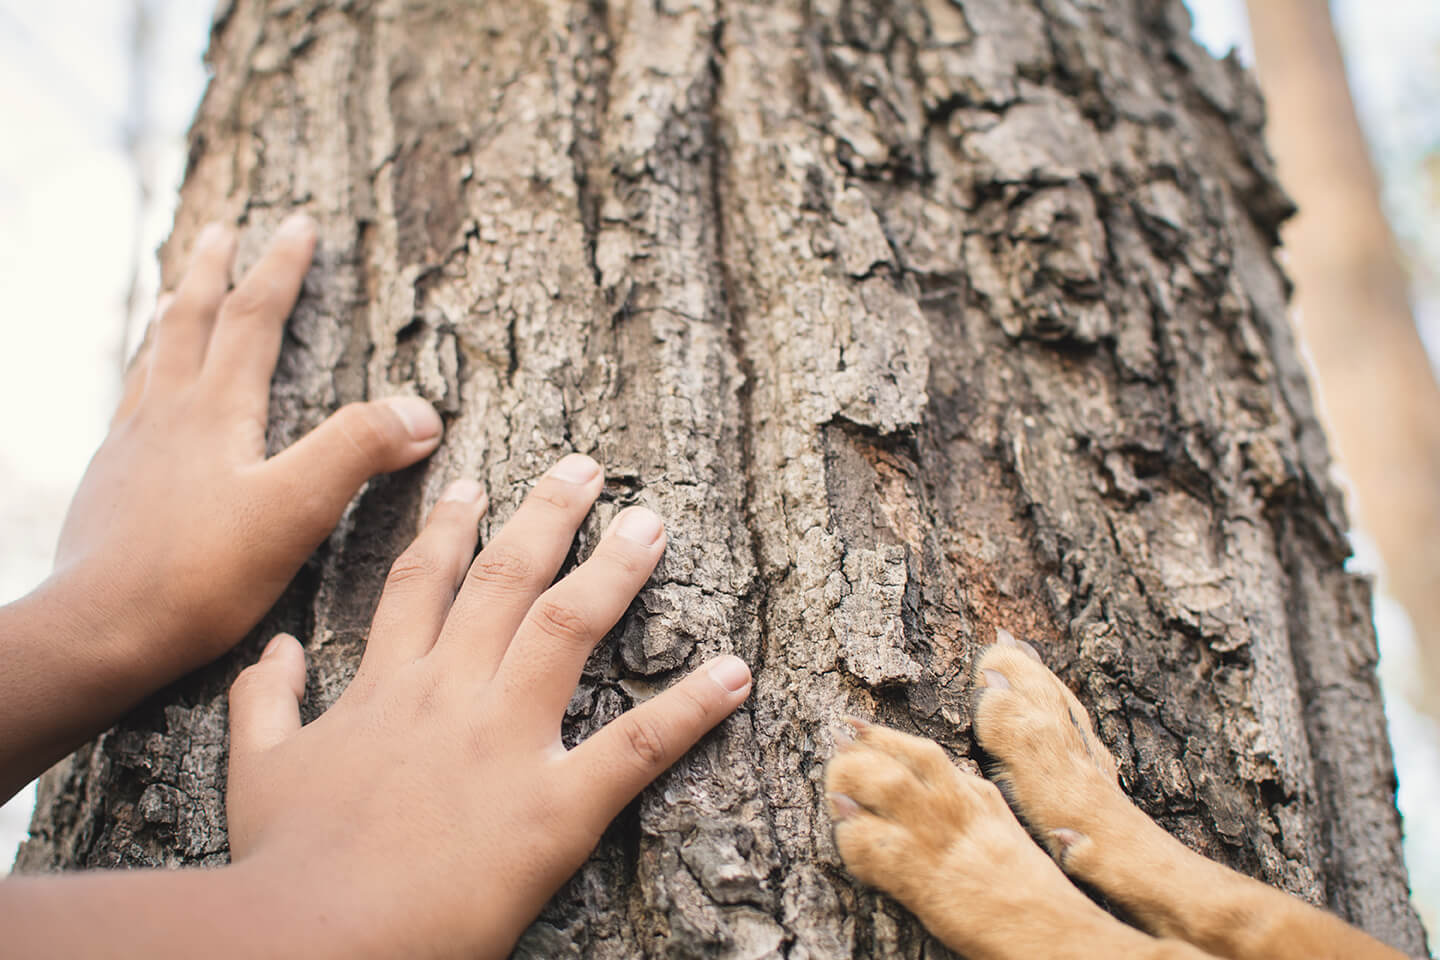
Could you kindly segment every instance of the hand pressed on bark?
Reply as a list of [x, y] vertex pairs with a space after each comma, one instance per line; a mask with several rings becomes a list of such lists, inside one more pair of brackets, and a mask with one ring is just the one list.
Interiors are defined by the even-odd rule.
[[436, 449], [442, 427], [436, 412], [417, 397], [345, 406], [294, 446], [267, 461], [264, 446], [270, 386], [286, 322], [312, 258], [316, 230], [310, 219], [296, 215], [282, 225], [261, 261], [231, 291], [230, 274], [236, 241], [230, 230], [213, 224], [197, 240], [187, 272], [148, 332], [146, 345], [130, 370], [108, 435], [94, 457], [67, 514], [52, 576], [34, 593], [0, 612], [0, 730], [0, 799], [149, 693], [226, 651], [260, 619], [312, 551], [327, 536], [356, 490], [374, 474], [409, 466]]
[[263, 885], [294, 891], [268, 907], [267, 922], [285, 926], [294, 954], [503, 956], [550, 896], [583, 861], [610, 821], [634, 795], [743, 701], [751, 686], [748, 669], [736, 657], [722, 657], [615, 720], [571, 751], [561, 744], [561, 721], [589, 652], [618, 620], [655, 567], [666, 542], [659, 517], [637, 506], [618, 514], [591, 556], [561, 582], [549, 587], [602, 484], [600, 469], [590, 458], [572, 454], [543, 477], [514, 517], [471, 563], [483, 501], [478, 487], [462, 481], [436, 506], [424, 531], [392, 567], [356, 679], [325, 715], [301, 729], [299, 710], [305, 679], [303, 652], [293, 637], [279, 636], [232, 687], [228, 816], [235, 867]]

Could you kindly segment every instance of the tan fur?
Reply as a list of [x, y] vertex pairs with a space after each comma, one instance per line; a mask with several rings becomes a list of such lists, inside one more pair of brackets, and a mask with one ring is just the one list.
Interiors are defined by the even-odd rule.
[[[957, 768], [934, 742], [858, 721], [854, 742], [840, 748], [825, 771], [838, 849], [856, 877], [897, 897], [946, 945], [972, 960], [1110, 960], [1114, 957], [1253, 960], [1391, 960], [1404, 956], [1316, 908], [1201, 857], [1173, 838], [1131, 803], [1119, 786], [1114, 760], [1096, 737], [1086, 710], [1029, 646], [1004, 635], [978, 662], [975, 730], [979, 743], [998, 763], [991, 782]], [[1094, 887], [1150, 933], [1142, 933], [1102, 911], [1069, 881], [1067, 874]], [[1035, 845], [1006, 802], [1006, 796], [1050, 853]]]

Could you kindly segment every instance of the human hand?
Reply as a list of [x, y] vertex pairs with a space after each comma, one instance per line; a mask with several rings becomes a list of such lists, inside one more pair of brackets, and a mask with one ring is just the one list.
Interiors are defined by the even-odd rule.
[[332, 530], [349, 500], [371, 476], [410, 465], [436, 449], [441, 431], [440, 417], [421, 398], [398, 398], [345, 406], [288, 450], [266, 460], [265, 439], [270, 386], [286, 323], [314, 254], [315, 226], [301, 214], [286, 220], [261, 260], [232, 291], [228, 289], [236, 237], [217, 223], [201, 232], [182, 282], [151, 328], [146, 346], [129, 372], [111, 430], [90, 464], [68, 512], [58, 546], [55, 571], [44, 592], [88, 613], [124, 678], [133, 680], [140, 696], [223, 653], [242, 637], [272, 605], [304, 561]]
[[392, 567], [356, 678], [328, 712], [301, 729], [299, 707], [305, 684], [304, 655], [295, 639], [281, 634], [232, 686], [228, 819], [233, 860], [264, 889], [281, 876], [292, 894], [265, 922], [285, 924], [296, 955], [504, 956], [553, 892], [577, 869], [615, 815], [645, 786], [746, 698], [750, 671], [737, 657], [717, 658], [568, 751], [561, 742], [561, 721], [589, 652], [622, 615], [659, 560], [666, 541], [660, 519], [644, 508], [632, 507], [617, 516], [589, 558], [559, 583], [549, 587], [603, 483], [599, 466], [574, 454], [552, 468], [496, 537], [470, 563], [485, 502], [478, 485], [462, 480], [448, 490], [417, 539]]
[[269, 388], [286, 322], [312, 258], [316, 229], [307, 217], [287, 219], [262, 259], [231, 292], [228, 284], [235, 243], [232, 232], [216, 224], [201, 233], [180, 286], [156, 319], [127, 379], [110, 431], [82, 479], [63, 526], [53, 573], [36, 591], [0, 609], [0, 759], [0, 801], [153, 691], [225, 652], [256, 623], [331, 529], [358, 488], [374, 474], [408, 466], [436, 449], [442, 424], [431, 406], [415, 397], [346, 406], [289, 449], [265, 459]]

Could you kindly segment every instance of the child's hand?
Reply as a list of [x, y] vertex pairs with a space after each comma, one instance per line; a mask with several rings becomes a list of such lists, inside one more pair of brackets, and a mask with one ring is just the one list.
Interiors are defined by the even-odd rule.
[[589, 559], [547, 590], [602, 485], [600, 469], [591, 459], [572, 454], [545, 475], [510, 522], [471, 564], [484, 499], [478, 486], [462, 480], [436, 506], [425, 529], [391, 570], [357, 677], [336, 704], [303, 730], [298, 707], [305, 685], [304, 655], [297, 641], [281, 634], [232, 687], [228, 815], [233, 857], [260, 887], [287, 891], [263, 920], [299, 955], [335, 954], [337, 946], [368, 955], [503, 956], [550, 896], [582, 862], [610, 821], [637, 792], [743, 701], [750, 688], [749, 670], [735, 657], [720, 657], [567, 752], [560, 740], [560, 721], [590, 650], [616, 622], [654, 568], [665, 545], [660, 519], [644, 508], [630, 508], [618, 516]]
[[285, 325], [314, 252], [315, 226], [305, 217], [293, 217], [281, 227], [269, 251], [232, 292], [228, 287], [235, 238], [218, 224], [202, 232], [183, 281], [150, 330], [145, 351], [133, 366], [109, 434], [90, 465], [64, 523], [54, 573], [40, 588], [0, 612], [0, 801], [150, 693], [229, 649], [261, 618], [308, 556], [328, 534], [359, 487], [374, 474], [408, 466], [436, 449], [442, 425], [436, 412], [417, 397], [346, 406], [293, 447], [266, 461], [265, 441], [269, 388]]
[[216, 224], [202, 231], [182, 282], [152, 327], [144, 354], [134, 363], [109, 434], [95, 456], [70, 507], [57, 550], [55, 580], [73, 586], [72, 602], [97, 606], [114, 639], [128, 644], [127, 653], [174, 676], [212, 659], [237, 642], [270, 607], [310, 553], [325, 539], [360, 486], [373, 475], [409, 466], [436, 448], [442, 425], [437, 415], [423, 399], [408, 398], [345, 406], [299, 443], [270, 460], [264, 458], [270, 384], [285, 327], [315, 249], [315, 227], [307, 217], [295, 215], [283, 224], [262, 260], [229, 291], [235, 240], [231, 232]]

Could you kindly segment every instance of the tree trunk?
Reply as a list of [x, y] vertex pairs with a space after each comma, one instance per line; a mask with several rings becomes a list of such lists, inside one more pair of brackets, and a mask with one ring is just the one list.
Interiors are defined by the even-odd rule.
[[232, 656], [167, 691], [47, 776], [22, 869], [224, 862], [225, 687], [277, 628], [309, 639], [311, 717], [332, 701], [353, 673], [384, 572], [446, 480], [474, 474], [490, 489], [493, 532], [546, 464], [570, 449], [594, 453], [611, 478], [580, 555], [620, 505], [643, 501], [667, 518], [671, 543], [653, 582], [591, 662], [569, 709], [568, 737], [579, 739], [699, 658], [733, 650], [755, 666], [756, 690], [743, 710], [633, 804], [520, 944], [520, 957], [943, 957], [901, 908], [850, 881], [833, 848], [819, 781], [839, 716], [856, 713], [933, 737], [971, 764], [967, 667], [998, 625], [1033, 639], [1094, 712], [1130, 792], [1170, 830], [1207, 855], [1324, 905], [1412, 953], [1425, 943], [1408, 899], [1365, 583], [1344, 573], [1345, 523], [1285, 315], [1285, 284], [1271, 253], [1287, 210], [1261, 143], [1259, 96], [1238, 66], [1214, 62], [1190, 40], [1182, 3], [982, 0], [568, 0], [357, 2], [235, 0], [220, 11], [176, 232], [162, 259], [172, 283], [199, 222], [222, 215], [250, 225], [240, 259], [251, 261], [270, 227], [299, 206], [321, 221], [321, 250], [294, 318], [274, 390], [272, 445], [287, 444], [342, 401], [416, 391], [447, 413], [447, 441], [425, 465], [372, 484], [257, 633]]
[[1295, 281], [1298, 325], [1313, 362], [1325, 420], [1354, 492], [1354, 505], [1364, 528], [1374, 536], [1390, 589], [1409, 615], [1422, 668], [1410, 692], [1416, 704], [1440, 721], [1440, 388], [1411, 313], [1408, 279], [1380, 202], [1380, 190], [1349, 91], [1345, 68], [1326, 3], [1319, 0], [1247, 0], [1259, 72], [1275, 117], [1271, 136], [1283, 182], [1299, 202], [1301, 214], [1285, 229], [1285, 244]]

